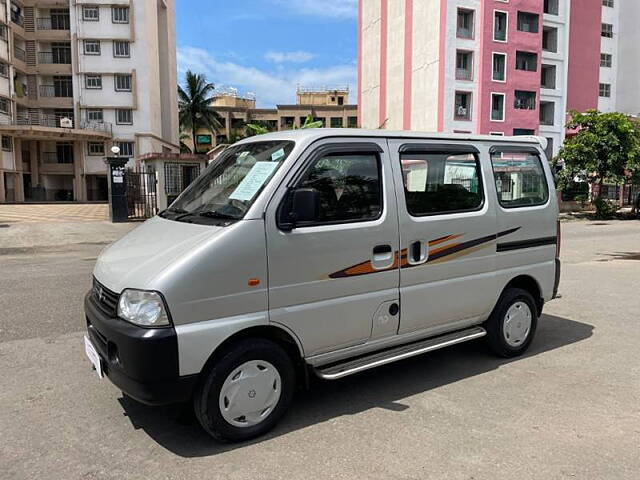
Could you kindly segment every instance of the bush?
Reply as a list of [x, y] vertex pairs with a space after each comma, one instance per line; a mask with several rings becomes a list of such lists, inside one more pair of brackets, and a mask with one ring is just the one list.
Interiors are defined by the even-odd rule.
[[588, 202], [588, 194], [578, 194], [580, 195], [575, 195], [574, 200], [579, 203], [582, 208], [585, 208]]
[[613, 218], [616, 213], [618, 209], [617, 205], [613, 203], [601, 198], [597, 198], [594, 203], [596, 210], [596, 218], [601, 219], [609, 219]]

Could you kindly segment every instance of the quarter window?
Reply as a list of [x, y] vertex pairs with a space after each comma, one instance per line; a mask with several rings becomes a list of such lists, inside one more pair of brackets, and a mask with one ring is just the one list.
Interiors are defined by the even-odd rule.
[[484, 199], [478, 158], [473, 154], [448, 152], [445, 147], [442, 152], [410, 153], [401, 155], [401, 164], [407, 209], [412, 216], [420, 216], [478, 210], [482, 205]]
[[498, 199], [501, 205], [506, 208], [522, 207], [540, 205], [547, 202], [549, 194], [545, 174], [540, 157], [537, 153], [502, 150], [491, 152], [491, 158]]
[[[312, 224], [336, 223], [374, 220], [382, 214], [382, 200], [381, 167], [378, 155], [373, 153], [363, 153], [361, 154], [329, 154], [318, 159], [311, 164], [298, 184], [298, 188], [313, 188], [318, 192], [320, 205], [318, 219]], [[291, 211], [288, 207], [282, 211]]]

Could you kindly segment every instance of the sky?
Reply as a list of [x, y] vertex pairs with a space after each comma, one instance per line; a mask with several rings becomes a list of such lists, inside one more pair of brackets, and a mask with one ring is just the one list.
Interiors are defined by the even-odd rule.
[[313, 87], [350, 85], [350, 103], [355, 103], [356, 88], [357, 26], [357, 0], [176, 0], [177, 52], [179, 82], [183, 81], [185, 71], [189, 70], [206, 75], [208, 81], [221, 88], [230, 87], [237, 88], [240, 94], [255, 93], [258, 107], [269, 108], [279, 104], [295, 104], [297, 85]]

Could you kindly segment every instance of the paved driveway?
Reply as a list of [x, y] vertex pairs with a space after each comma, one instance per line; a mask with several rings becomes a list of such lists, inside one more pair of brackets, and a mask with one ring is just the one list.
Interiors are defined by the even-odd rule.
[[50, 222], [59, 223], [79, 221], [103, 221], [108, 220], [108, 204], [0, 204], [0, 223], [23, 222]]
[[291, 412], [271, 434], [248, 444], [218, 445], [203, 434], [188, 409], [177, 407], [150, 408], [134, 403], [90, 370], [82, 348], [82, 296], [89, 286], [90, 273], [99, 247], [80, 243], [64, 251], [0, 256], [0, 477], [10, 479], [56, 478], [75, 479], [155, 478], [234, 479], [314, 479], [318, 478], [441, 479], [637, 479], [640, 471], [640, 295], [640, 222], [564, 223], [562, 297], [548, 304], [528, 355], [509, 361], [490, 356], [479, 340], [333, 382], [316, 382], [311, 391], [298, 394]]

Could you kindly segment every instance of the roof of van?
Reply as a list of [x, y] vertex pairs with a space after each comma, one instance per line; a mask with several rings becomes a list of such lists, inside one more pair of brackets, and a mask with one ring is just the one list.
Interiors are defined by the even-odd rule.
[[457, 134], [426, 132], [409, 131], [373, 130], [350, 128], [316, 128], [310, 129], [284, 130], [247, 138], [238, 143], [243, 143], [258, 140], [286, 140], [315, 139], [330, 137], [372, 137], [422, 139], [469, 141], [480, 141], [496, 143], [501, 142], [534, 144], [546, 149], [547, 143], [545, 137], [531, 136], [508, 136], [486, 135]]

